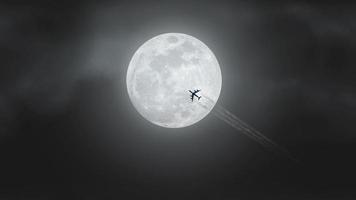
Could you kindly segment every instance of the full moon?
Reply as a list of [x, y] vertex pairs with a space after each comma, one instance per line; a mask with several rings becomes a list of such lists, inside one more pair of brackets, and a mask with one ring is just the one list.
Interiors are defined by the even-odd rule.
[[[150, 39], [140, 46], [133, 56], [128, 67], [126, 80], [128, 93], [131, 101], [138, 112], [146, 119], [154, 124], [168, 128], [179, 128], [189, 126], [196, 123], [204, 118], [213, 108], [220, 95], [222, 80], [220, 67], [218, 62], [212, 51], [202, 42], [196, 38], [182, 33], [167, 33], [156, 36]], [[198, 100], [196, 97], [191, 100], [191, 94], [189, 90], [198, 90], [202, 90], [196, 94], [202, 97]]]

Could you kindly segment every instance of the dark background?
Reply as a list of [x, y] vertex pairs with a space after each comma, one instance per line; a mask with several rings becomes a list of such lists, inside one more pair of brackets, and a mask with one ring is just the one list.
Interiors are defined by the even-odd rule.
[[[95, 2], [35, 1], [1, 1], [0, 10], [0, 199], [213, 199], [220, 200], [251, 199], [356, 199], [356, 191], [356, 134], [355, 130], [356, 106], [356, 4], [349, 1], [260, 1], [144, 1], [101, 1]], [[141, 117], [131, 104], [126, 91], [126, 69], [133, 53], [145, 41], [159, 34], [168, 32], [179, 32], [188, 34], [200, 39], [214, 52], [220, 63], [223, 79], [222, 91], [218, 104], [223, 106], [287, 149], [302, 162], [297, 164], [283, 157], [278, 157], [267, 151], [257, 143], [237, 132], [225, 123], [210, 115], [195, 125], [181, 129], [168, 129], [155, 126]]]

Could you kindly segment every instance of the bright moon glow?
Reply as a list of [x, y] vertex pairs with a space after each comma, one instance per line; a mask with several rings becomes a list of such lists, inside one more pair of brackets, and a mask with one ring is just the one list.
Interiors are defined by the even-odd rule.
[[[179, 128], [191, 125], [203, 119], [213, 108], [220, 94], [222, 82], [220, 67], [216, 58], [211, 50], [201, 41], [189, 35], [178, 33], [168, 33], [159, 35], [147, 41], [136, 51], [131, 60], [128, 68], [126, 81], [129, 96], [134, 106], [137, 110], [144, 118], [153, 123], [160, 126], [170, 128]], [[196, 97], [192, 102], [189, 90], [195, 90], [200, 89], [201, 91], [197, 94], [202, 97], [199, 101]], [[212, 100], [215, 103], [208, 103], [208, 99]]]

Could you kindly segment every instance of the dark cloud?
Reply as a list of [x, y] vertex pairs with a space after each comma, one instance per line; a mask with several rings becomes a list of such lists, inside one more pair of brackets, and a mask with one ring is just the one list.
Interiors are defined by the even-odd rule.
[[[114, 198], [133, 199], [151, 198], [164, 199], [351, 199], [354, 194], [355, 163], [351, 156], [356, 151], [353, 121], [356, 117], [355, 24], [355, 4], [347, 2], [276, 1], [267, 3], [222, 1], [157, 1], [153, 2], [125, 1], [82, 2], [4, 1], [0, 7], [0, 44], [1, 56], [0, 79], [0, 178], [0, 198], [11, 199], [110, 199]], [[131, 105], [126, 90], [126, 70], [131, 57], [137, 48], [149, 38], [164, 32], [183, 32], [197, 37], [209, 46], [219, 60], [223, 76], [223, 87], [219, 103], [233, 113], [288, 149], [303, 162], [301, 166], [291, 163], [283, 158], [275, 157], [257, 144], [242, 135], [237, 135], [232, 128], [210, 115], [198, 124], [184, 129], [162, 129], [142, 119]]]

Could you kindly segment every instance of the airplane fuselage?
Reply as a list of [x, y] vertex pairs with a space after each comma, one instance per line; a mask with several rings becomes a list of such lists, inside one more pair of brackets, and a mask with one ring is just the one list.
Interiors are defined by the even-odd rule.
[[194, 92], [190, 90], [189, 91], [191, 94], [191, 99], [193, 102], [194, 96], [198, 98], [199, 101], [201, 97], [200, 95], [199, 97], [196, 93], [200, 92], [200, 90], [195, 90]]

